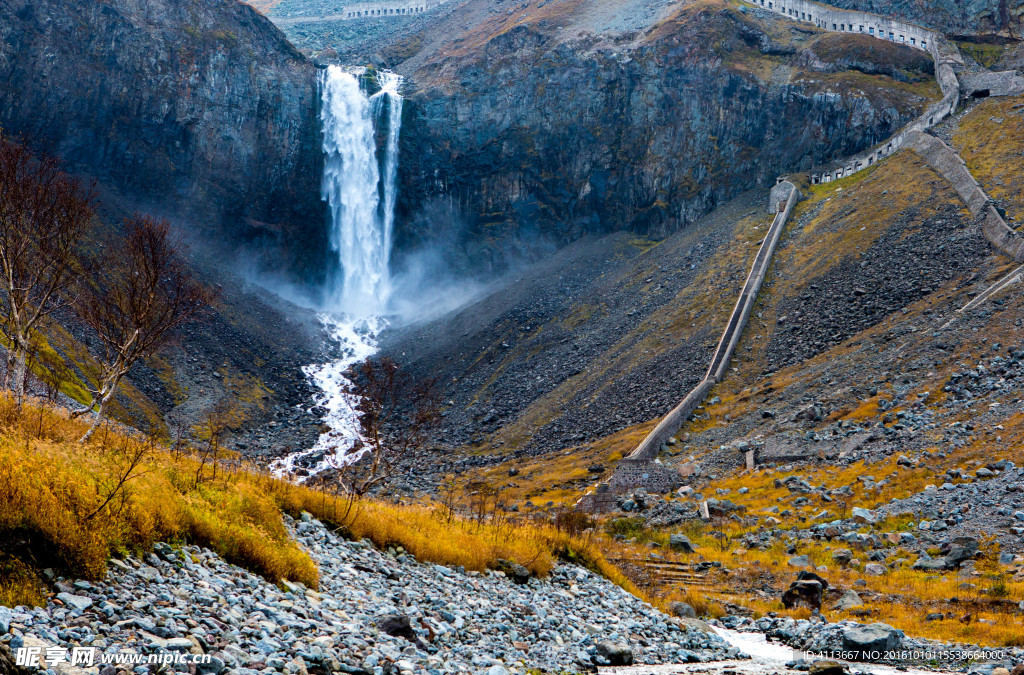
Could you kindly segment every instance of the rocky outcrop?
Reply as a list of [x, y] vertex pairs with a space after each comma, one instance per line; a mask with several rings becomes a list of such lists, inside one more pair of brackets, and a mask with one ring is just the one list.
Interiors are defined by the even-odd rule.
[[[770, 185], [781, 171], [805, 170], [829, 159], [855, 152], [882, 140], [916, 116], [926, 99], [886, 88], [884, 80], [821, 70], [841, 70], [816, 63], [814, 72], [802, 69], [810, 43], [822, 36], [786, 26], [793, 34], [784, 40], [769, 31], [767, 13], [700, 3], [684, 8], [639, 32], [616, 36], [559, 32], [558, 23], [573, 19], [564, 15], [534, 20], [513, 14], [508, 23], [488, 24], [469, 31], [443, 23], [431, 29], [463, 36], [445, 40], [446, 48], [397, 66], [410, 83], [410, 117], [403, 127], [399, 245], [407, 247], [426, 240], [450, 239], [468, 264], [496, 266], [517, 253], [529, 254], [539, 244], [563, 244], [584, 235], [624, 229], [660, 237], [686, 226], [717, 205], [756, 185]], [[844, 56], [866, 71], [873, 56], [852, 45]]]
[[198, 224], [202, 234], [258, 245], [279, 244], [289, 247], [292, 258], [307, 269], [319, 262], [324, 226], [319, 194], [320, 150], [315, 68], [259, 13], [235, 0], [184, 2], [173, 0], [100, 0], [80, 3], [57, 0], [14, 0], [0, 4], [0, 77], [6, 84], [0, 91], [0, 120], [6, 133], [24, 136], [35, 148], [62, 156], [73, 170], [96, 177], [102, 184], [115, 188], [129, 205], [178, 214]]

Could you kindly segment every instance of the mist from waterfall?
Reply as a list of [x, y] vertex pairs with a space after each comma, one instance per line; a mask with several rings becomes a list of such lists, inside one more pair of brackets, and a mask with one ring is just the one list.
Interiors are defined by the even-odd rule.
[[[277, 475], [292, 475], [301, 481], [328, 468], [337, 468], [358, 460], [367, 449], [360, 427], [357, 395], [353, 393], [347, 370], [376, 352], [376, 337], [385, 326], [392, 289], [389, 269], [397, 191], [398, 156], [403, 101], [399, 91], [403, 78], [388, 71], [374, 71], [372, 77], [364, 70], [330, 66], [320, 73], [321, 118], [325, 164], [321, 192], [330, 216], [328, 237], [332, 271], [325, 290], [325, 313], [320, 316], [339, 353], [332, 362], [307, 366], [304, 370], [321, 393], [316, 402], [324, 410], [323, 421], [328, 430], [322, 434], [313, 448], [294, 453], [271, 464], [271, 470]], [[370, 96], [363, 87], [373, 83], [378, 90]], [[379, 148], [377, 137], [384, 136]]]

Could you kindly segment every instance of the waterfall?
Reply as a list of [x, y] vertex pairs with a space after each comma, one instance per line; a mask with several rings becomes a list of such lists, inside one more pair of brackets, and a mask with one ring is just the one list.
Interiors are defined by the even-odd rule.
[[[403, 100], [398, 91], [401, 84], [401, 77], [396, 74], [385, 71], [378, 71], [378, 83], [381, 88], [371, 99], [377, 118], [380, 119], [386, 109], [387, 130], [383, 168], [382, 184], [383, 200], [381, 211], [381, 221], [385, 252], [384, 271], [387, 275], [391, 249], [395, 206], [397, 194], [397, 179], [399, 140]], [[388, 277], [387, 297], [390, 297], [390, 281]]]
[[[383, 70], [375, 74], [380, 91], [369, 97], [361, 86], [362, 72], [350, 72], [338, 66], [330, 66], [320, 74], [322, 132], [325, 161], [321, 196], [328, 205], [330, 216], [329, 244], [332, 254], [337, 256], [339, 278], [332, 279], [328, 289], [333, 307], [350, 315], [361, 316], [379, 315], [385, 311], [390, 292], [389, 263], [397, 185], [398, 142], [401, 124], [402, 98], [398, 92], [401, 76]], [[377, 125], [383, 125], [385, 140], [380, 159], [376, 145]]]
[[[364, 89], [367, 71], [331, 66], [321, 72], [319, 80], [324, 160], [321, 194], [330, 215], [328, 238], [331, 255], [336, 257], [326, 288], [325, 313], [320, 317], [338, 349], [338, 358], [331, 362], [307, 366], [304, 371], [320, 392], [316, 402], [324, 410], [323, 421], [327, 428], [313, 448], [294, 453], [270, 464], [274, 475], [294, 475], [301, 481], [326, 469], [339, 467], [359, 460], [365, 449], [359, 421], [358, 396], [353, 393], [347, 371], [377, 351], [376, 337], [386, 324], [385, 316], [391, 292], [389, 268], [397, 188], [398, 153], [403, 101], [399, 91], [402, 77], [388, 71], [374, 71], [377, 92], [369, 96]], [[384, 138], [378, 149], [378, 137]]]

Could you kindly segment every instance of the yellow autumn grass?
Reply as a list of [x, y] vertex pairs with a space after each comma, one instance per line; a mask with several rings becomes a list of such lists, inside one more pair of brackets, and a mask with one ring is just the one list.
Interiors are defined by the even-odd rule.
[[[905, 631], [909, 635], [992, 646], [1024, 646], [1024, 619], [1016, 609], [1024, 597], [1024, 580], [997, 565], [998, 547], [993, 538], [983, 538], [977, 573], [971, 576], [911, 569], [916, 557], [910, 550], [897, 551], [881, 563], [892, 566], [879, 576], [864, 573], [868, 552], [842, 541], [776, 539], [764, 549], [744, 549], [741, 535], [758, 531], [761, 526], [728, 521], [707, 524], [692, 520], [671, 529], [686, 534], [697, 549], [693, 554], [673, 553], [668, 546], [669, 532], [641, 527], [639, 519], [625, 519], [625, 525], [607, 528], [627, 535], [636, 541], [607, 543], [605, 553], [614, 558], [640, 559], [648, 556], [642, 545], [652, 541], [659, 544], [656, 555], [665, 560], [693, 563], [704, 561], [719, 562], [731, 572], [721, 579], [712, 573], [712, 588], [689, 588], [682, 586], [648, 587], [654, 604], [664, 607], [673, 600], [684, 600], [704, 614], [721, 615], [725, 603], [740, 604], [759, 616], [772, 612], [797, 618], [807, 610], [785, 610], [780, 601], [781, 592], [800, 571], [787, 563], [795, 555], [806, 555], [814, 565], [828, 568], [822, 574], [835, 588], [857, 590], [871, 614], [868, 619], [832, 609], [830, 601], [821, 610], [831, 620], [882, 621]], [[907, 529], [908, 519], [897, 515], [861, 531], [878, 533], [897, 532]], [[837, 565], [831, 554], [840, 548], [851, 548], [859, 564], [847, 567]], [[927, 614], [942, 613], [946, 618], [928, 622]], [[794, 516], [784, 517], [782, 527], [798, 523]], [[757, 483], [755, 475], [747, 475], [748, 485]], [[714, 485], [728, 484], [729, 478], [715, 481]], [[733, 499], [741, 500], [751, 495], [733, 495]], [[973, 454], [965, 449], [959, 458]], [[766, 500], [754, 499], [763, 506]]]
[[[65, 574], [93, 579], [102, 578], [109, 556], [143, 552], [159, 541], [199, 544], [275, 582], [287, 579], [318, 587], [318, 570], [308, 555], [288, 535], [281, 513], [297, 516], [305, 510], [354, 539], [367, 538], [379, 546], [400, 546], [421, 560], [479, 570], [494, 567], [502, 558], [521, 564], [540, 576], [548, 573], [559, 558], [574, 560], [596, 570], [631, 591], [630, 583], [607, 561], [593, 541], [568, 534], [542, 522], [489, 519], [479, 523], [445, 515], [441, 509], [425, 506], [402, 506], [366, 499], [350, 505], [345, 499], [284, 481], [241, 465], [214, 468], [188, 452], [176, 453], [146, 437], [112, 429], [97, 433], [90, 445], [77, 444], [86, 423], [68, 418], [65, 410], [32, 404], [19, 411], [8, 396], [0, 396], [0, 524], [0, 605], [34, 604], [45, 600], [33, 571], [50, 566]], [[120, 490], [115, 489], [142, 448], [146, 453]]]

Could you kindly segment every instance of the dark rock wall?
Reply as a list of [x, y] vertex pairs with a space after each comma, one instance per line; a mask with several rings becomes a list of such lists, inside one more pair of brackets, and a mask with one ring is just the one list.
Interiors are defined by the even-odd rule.
[[58, 154], [73, 168], [114, 187], [135, 203], [185, 216], [201, 227], [201, 234], [278, 253], [282, 249], [301, 270], [314, 271], [322, 264], [324, 231], [323, 209], [319, 199], [321, 161], [315, 69], [266, 18], [235, 0], [1, 0], [0, 9], [0, 117], [5, 132], [22, 135], [37, 149]]
[[[488, 39], [482, 47], [453, 57], [438, 57], [405, 73], [415, 88], [403, 134], [398, 242], [403, 246], [449, 237], [466, 264], [500, 268], [509, 255], [530, 255], [532, 247], [570, 242], [583, 234], [627, 230], [659, 237], [680, 229], [723, 202], [751, 187], [771, 185], [778, 173], [805, 170], [829, 158], [845, 156], [881, 141], [914, 117], [921, 98], [895, 91], [877, 91], [877, 83], [859, 73], [833, 76], [805, 70], [799, 48], [777, 45], [753, 19], [732, 8], [697, 11], [650, 28], [646, 35], [620, 47], [591, 37], [568, 42], [532, 25], [519, 25]], [[424, 208], [441, 210], [423, 218]]]

